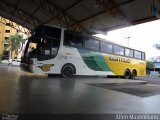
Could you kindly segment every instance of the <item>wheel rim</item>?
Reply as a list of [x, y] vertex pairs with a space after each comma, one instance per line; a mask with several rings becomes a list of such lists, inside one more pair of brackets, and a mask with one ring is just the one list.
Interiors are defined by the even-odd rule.
[[130, 72], [128, 71], [126, 71], [125, 76], [125, 78], [129, 78], [130, 76]]
[[136, 76], [136, 72], [134, 70], [132, 73], [132, 78], [135, 78]]
[[64, 75], [68, 77], [72, 76], [73, 74], [73, 72], [71, 68], [68, 67], [64, 69]]

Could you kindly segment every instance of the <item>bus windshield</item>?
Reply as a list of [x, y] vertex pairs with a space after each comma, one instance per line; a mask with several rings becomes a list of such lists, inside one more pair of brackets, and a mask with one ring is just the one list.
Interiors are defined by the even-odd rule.
[[53, 58], [57, 55], [60, 43], [61, 29], [51, 27], [47, 26], [41, 26], [37, 28], [36, 28], [32, 34], [32, 35], [28, 40], [28, 42], [25, 49], [24, 54], [25, 57], [33, 58], [37, 58], [41, 60], [45, 60]]

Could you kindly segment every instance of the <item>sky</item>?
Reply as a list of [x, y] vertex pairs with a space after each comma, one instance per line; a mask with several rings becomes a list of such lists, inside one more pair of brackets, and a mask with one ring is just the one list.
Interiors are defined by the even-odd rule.
[[[156, 56], [160, 56], [160, 50], [155, 49], [153, 46], [155, 44], [160, 44], [160, 20], [156, 20], [156, 21], [149, 22], [137, 25], [124, 28], [108, 32], [107, 35], [108, 36], [98, 34], [97, 36], [100, 37], [107, 39], [107, 40], [115, 42], [121, 45], [136, 49], [142, 51], [143, 51], [146, 53], [146, 57], [147, 61], [148, 59]], [[129, 38], [129, 44], [128, 41], [128, 36]]]

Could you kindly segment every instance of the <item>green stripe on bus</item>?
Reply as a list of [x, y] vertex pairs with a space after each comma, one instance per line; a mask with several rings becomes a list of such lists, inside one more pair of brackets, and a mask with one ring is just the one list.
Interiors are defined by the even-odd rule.
[[95, 52], [94, 60], [95, 60], [97, 64], [101, 69], [103, 71], [111, 71], [111, 70], [107, 64], [104, 58], [101, 53]]
[[79, 52], [85, 64], [91, 69], [97, 71], [111, 71], [111, 69], [110, 69], [105, 61], [104, 57], [100, 54], [102, 53], [96, 52], [95, 52], [87, 50], [82, 49], [78, 49]]

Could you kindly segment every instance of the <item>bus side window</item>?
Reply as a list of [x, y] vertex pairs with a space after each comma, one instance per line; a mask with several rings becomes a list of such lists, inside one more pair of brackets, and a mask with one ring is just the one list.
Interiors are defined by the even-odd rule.
[[78, 35], [73, 34], [69, 32], [65, 31], [64, 38], [64, 45], [69, 46], [82, 47], [83, 41], [83, 37]]
[[120, 46], [116, 45], [114, 45], [114, 53], [118, 55], [124, 55], [124, 48]]
[[133, 50], [126, 48], [125, 49], [125, 56], [129, 57], [133, 57]]
[[140, 59], [141, 59], [141, 52], [135, 50], [134, 53], [134, 57]]
[[145, 53], [142, 52], [142, 60], [145, 60]]
[[48, 39], [44, 38], [44, 47], [43, 45], [44, 49], [43, 47], [44, 52], [43, 50], [44, 54], [45, 55], [50, 55], [51, 42], [51, 40], [46, 40]]
[[54, 40], [54, 42], [52, 39], [51, 52], [51, 57], [55, 57], [57, 55], [59, 47], [60, 44], [58, 40]]
[[92, 49], [95, 50], [99, 51], [99, 41], [97, 40], [92, 40]]
[[99, 51], [99, 41], [97, 40], [93, 40], [92, 38], [88, 38], [86, 37], [84, 41], [84, 47], [90, 49], [94, 50]]
[[74, 46], [78, 47], [82, 47], [83, 43], [83, 37], [76, 35], [74, 37], [74, 44], [75, 42]]
[[101, 43], [100, 47], [102, 52], [111, 53], [112, 53], [113, 49], [113, 45], [109, 43], [101, 41]]
[[90, 49], [92, 49], [92, 39], [88, 38], [85, 38], [84, 43], [84, 47]]
[[74, 46], [75, 42], [74, 44], [74, 39], [73, 34], [69, 33], [70, 32], [65, 31], [64, 36], [64, 45], [69, 46]]

